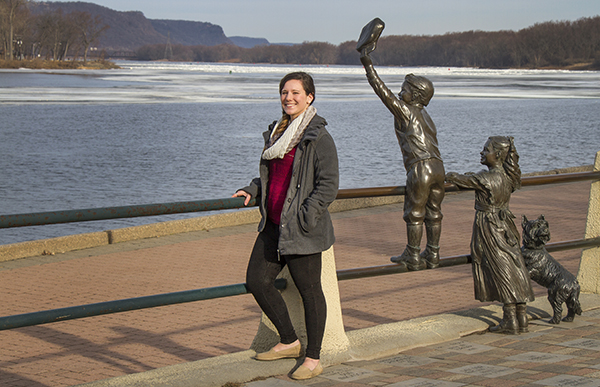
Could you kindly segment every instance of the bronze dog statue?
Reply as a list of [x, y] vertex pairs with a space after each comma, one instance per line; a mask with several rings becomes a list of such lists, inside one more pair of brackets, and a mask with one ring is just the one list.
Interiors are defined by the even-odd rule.
[[542, 214], [537, 219], [529, 221], [526, 216], [522, 217], [523, 234], [522, 235], [523, 245], [521, 249], [531, 279], [540, 285], [548, 288], [548, 299], [552, 307], [554, 315], [548, 323], [559, 324], [562, 316], [562, 304], [566, 303], [568, 311], [567, 315], [562, 320], [566, 322], [572, 322], [576, 314], [580, 316], [582, 312], [579, 300], [580, 286], [575, 276], [568, 271], [547, 252], [545, 245], [550, 239], [549, 225]]

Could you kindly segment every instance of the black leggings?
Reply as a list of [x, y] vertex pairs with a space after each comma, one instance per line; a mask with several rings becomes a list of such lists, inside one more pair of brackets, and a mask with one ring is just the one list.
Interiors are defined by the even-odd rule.
[[280, 336], [282, 343], [289, 344], [298, 339], [290, 319], [286, 305], [280, 292], [274, 287], [274, 281], [286, 264], [303, 301], [308, 344], [306, 350], [306, 356], [315, 359], [319, 359], [326, 319], [326, 303], [321, 284], [321, 253], [306, 255], [284, 255], [279, 259], [277, 250], [279, 233], [278, 226], [267, 220], [266, 227], [257, 237], [248, 265], [246, 277], [246, 285], [263, 311], [275, 326]]

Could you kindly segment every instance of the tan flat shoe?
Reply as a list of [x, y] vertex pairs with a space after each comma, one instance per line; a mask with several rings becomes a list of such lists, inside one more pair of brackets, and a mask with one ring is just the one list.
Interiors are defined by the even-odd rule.
[[311, 371], [307, 366], [301, 365], [291, 376], [292, 379], [299, 380], [309, 379], [315, 377], [319, 375], [323, 372], [323, 369], [320, 363], [315, 367], [315, 369]]
[[256, 360], [269, 361], [287, 358], [296, 358], [300, 357], [301, 349], [301, 345], [299, 342], [296, 346], [286, 349], [279, 351], [275, 351], [273, 348], [267, 352], [257, 353], [255, 357]]

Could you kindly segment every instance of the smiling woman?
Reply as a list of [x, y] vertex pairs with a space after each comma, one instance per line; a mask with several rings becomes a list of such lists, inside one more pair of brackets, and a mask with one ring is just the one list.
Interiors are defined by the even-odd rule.
[[280, 342], [268, 351], [256, 354], [256, 360], [267, 361], [300, 357], [301, 345], [282, 296], [274, 284], [276, 277], [287, 265], [304, 303], [307, 337], [306, 356], [301, 366], [290, 376], [294, 379], [308, 379], [320, 374], [323, 370], [319, 359], [325, 326], [327, 309], [321, 285], [322, 252], [330, 248], [334, 241], [333, 225], [327, 209], [337, 195], [339, 180], [337, 152], [332, 138], [325, 128], [326, 121], [316, 114], [316, 109], [311, 105], [314, 100], [315, 89], [312, 77], [304, 72], [292, 72], [283, 77], [279, 84], [280, 97], [283, 114], [278, 122], [272, 124], [264, 134], [265, 144], [259, 167], [260, 177], [253, 180], [250, 185], [236, 192], [232, 197], [245, 197], [245, 205], [249, 204], [250, 198], [256, 198], [259, 203], [262, 218], [258, 227], [259, 233], [249, 260], [245, 284], [265, 314], [275, 326], [280, 336]]
[[[315, 96], [315, 89], [314, 82], [311, 76], [303, 72], [294, 72], [286, 75], [279, 83], [279, 91], [283, 114], [281, 119], [271, 136], [269, 147], [274, 145], [282, 134], [287, 130], [288, 137], [292, 135], [297, 130], [300, 119], [294, 125], [292, 130], [288, 130], [288, 126], [307, 110], [314, 100]], [[283, 142], [279, 141], [280, 145]]]
[[291, 79], [285, 83], [280, 92], [283, 111], [290, 116], [291, 120], [295, 119], [311, 105], [314, 99], [314, 92], [306, 92], [301, 81], [296, 79]]

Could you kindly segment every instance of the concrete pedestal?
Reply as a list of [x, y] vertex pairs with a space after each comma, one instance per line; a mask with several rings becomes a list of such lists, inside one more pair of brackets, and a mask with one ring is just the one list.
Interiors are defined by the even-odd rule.
[[[321, 358], [323, 365], [332, 364], [337, 357], [348, 352], [350, 344], [345, 332], [343, 323], [333, 247], [322, 253], [323, 260], [321, 281], [327, 304], [327, 318], [324, 337], [322, 345]], [[287, 288], [281, 292], [288, 307], [289, 315], [304, 349], [306, 346], [307, 340], [303, 304], [299, 293], [286, 266], [279, 277], [287, 279]], [[269, 319], [263, 314], [257, 333], [250, 348], [258, 352], [267, 351], [279, 342], [279, 337], [275, 328]]]
[[[577, 278], [581, 287], [581, 292], [600, 294], [600, 247], [583, 249]], [[600, 236], [600, 181], [596, 181], [592, 183], [590, 194], [586, 226], [585, 238], [594, 238]], [[595, 160], [594, 171], [600, 171], [600, 152], [597, 152]]]

